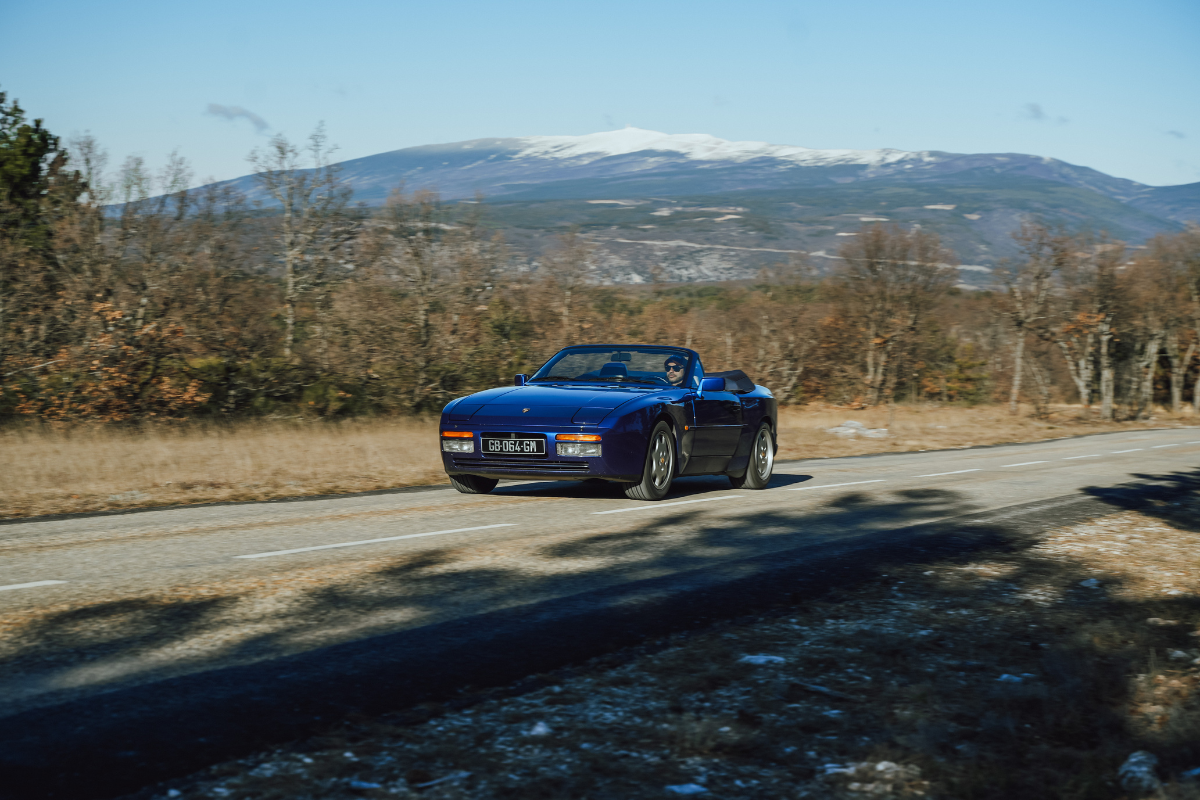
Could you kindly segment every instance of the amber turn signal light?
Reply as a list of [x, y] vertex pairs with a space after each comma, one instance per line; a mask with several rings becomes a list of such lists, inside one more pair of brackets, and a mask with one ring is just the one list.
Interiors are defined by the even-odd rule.
[[442, 431], [440, 436], [450, 438], [472, 438], [474, 434], [470, 431]]
[[595, 442], [600, 442], [602, 438], [600, 435], [590, 434], [556, 434], [555, 439], [559, 441]]

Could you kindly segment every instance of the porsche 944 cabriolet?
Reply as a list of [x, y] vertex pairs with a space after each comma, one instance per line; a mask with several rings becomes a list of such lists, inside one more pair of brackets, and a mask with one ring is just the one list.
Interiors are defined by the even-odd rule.
[[655, 501], [665, 496], [676, 476], [724, 474], [736, 488], [764, 489], [771, 477], [776, 450], [777, 401], [768, 389], [754, 384], [741, 370], [706, 374], [696, 351], [678, 347], [603, 344], [565, 347], [531, 376], [516, 375], [513, 386], [482, 391], [450, 402], [441, 415], [440, 428], [443, 463], [453, 485], [460, 493], [489, 493], [501, 479], [546, 480], [604, 480], [622, 484], [628, 498]]

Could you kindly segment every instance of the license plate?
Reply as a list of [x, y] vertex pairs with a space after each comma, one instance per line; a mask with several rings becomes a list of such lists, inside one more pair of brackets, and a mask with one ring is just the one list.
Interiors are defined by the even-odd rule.
[[482, 438], [483, 454], [501, 455], [545, 456], [546, 452], [545, 438], [536, 437], [489, 436], [485, 434]]

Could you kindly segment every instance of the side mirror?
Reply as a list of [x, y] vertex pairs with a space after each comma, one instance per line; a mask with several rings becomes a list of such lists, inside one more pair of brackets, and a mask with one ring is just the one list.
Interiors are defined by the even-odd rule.
[[725, 390], [725, 379], [721, 377], [709, 377], [701, 379], [700, 391], [701, 395], [705, 392], [721, 392]]
[[514, 386], [523, 386], [526, 384], [528, 377], [526, 374], [517, 374], [514, 379]]

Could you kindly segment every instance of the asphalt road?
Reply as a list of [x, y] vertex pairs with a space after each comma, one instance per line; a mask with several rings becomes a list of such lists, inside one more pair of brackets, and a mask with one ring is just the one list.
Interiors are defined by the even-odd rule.
[[1200, 465], [1200, 429], [1125, 432], [1020, 445], [780, 463], [766, 491], [732, 490], [724, 478], [683, 479], [661, 503], [631, 502], [607, 485], [509, 482], [484, 497], [439, 488], [309, 501], [224, 505], [0, 524], [0, 796], [104, 797], [274, 741], [296, 737], [351, 709], [379, 710], [446, 696], [460, 685], [501, 683], [677, 628], [858, 579], [896, 559], [1010, 544], [1018, 536], [1191, 486]]

